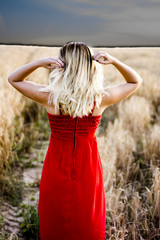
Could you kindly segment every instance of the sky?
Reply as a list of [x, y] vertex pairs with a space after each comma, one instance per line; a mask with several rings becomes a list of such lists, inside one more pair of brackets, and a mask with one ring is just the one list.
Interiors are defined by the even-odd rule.
[[0, 0], [0, 44], [18, 44], [50, 46], [60, 46], [69, 41], [80, 41], [92, 46], [102, 46], [106, 47], [113, 46], [160, 46], [160, 0], [13, 0]]

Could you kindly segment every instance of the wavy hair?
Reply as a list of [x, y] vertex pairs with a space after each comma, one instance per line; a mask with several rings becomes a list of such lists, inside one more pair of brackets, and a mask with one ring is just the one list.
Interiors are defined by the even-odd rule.
[[88, 116], [91, 112], [94, 105], [95, 100], [96, 104], [98, 108], [102, 100], [102, 95], [106, 93], [103, 86], [104, 80], [103, 69], [101, 65], [93, 59], [93, 51], [87, 45], [82, 42], [67, 42], [64, 46], [60, 48], [59, 57], [64, 64], [64, 68], [56, 68], [51, 71], [49, 75], [49, 85], [40, 89], [39, 91], [49, 92], [48, 104], [54, 103], [56, 115], [59, 111], [59, 107], [66, 114], [74, 117], [78, 116], [79, 117]]

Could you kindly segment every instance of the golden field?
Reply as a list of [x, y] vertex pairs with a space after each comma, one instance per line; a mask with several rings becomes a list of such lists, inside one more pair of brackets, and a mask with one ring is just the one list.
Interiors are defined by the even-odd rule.
[[[94, 51], [103, 50], [116, 57], [121, 61], [127, 64], [137, 71], [143, 79], [143, 83], [132, 95], [118, 103], [110, 106], [104, 111], [97, 133], [97, 140], [103, 168], [106, 199], [106, 211], [107, 215], [106, 228], [106, 235], [107, 239], [160, 239], [160, 133], [160, 48], [93, 48]], [[23, 150], [28, 136], [30, 140], [25, 147], [26, 152], [32, 145], [32, 140], [36, 137], [35, 135], [29, 136], [28, 133], [34, 132], [34, 124], [27, 125], [27, 117], [29, 123], [36, 121], [40, 117], [43, 110], [41, 105], [23, 96], [9, 84], [7, 78], [10, 73], [17, 68], [27, 63], [42, 57], [52, 56], [57, 57], [59, 48], [53, 47], [19, 46], [10, 46], [0, 45], [0, 51], [1, 58], [0, 61], [0, 154], [0, 193], [1, 197], [7, 195], [11, 186], [11, 182], [18, 181], [18, 176], [15, 170], [18, 163], [18, 153]], [[116, 68], [110, 65], [103, 66], [105, 79], [112, 84], [120, 83], [125, 81]], [[32, 73], [27, 79], [39, 83], [47, 84], [48, 70], [43, 68], [39, 68]], [[32, 113], [34, 116], [32, 120]]]

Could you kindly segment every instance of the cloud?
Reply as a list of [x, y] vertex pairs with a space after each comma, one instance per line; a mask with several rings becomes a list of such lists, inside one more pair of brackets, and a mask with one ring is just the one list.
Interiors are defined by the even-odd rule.
[[[96, 18], [93, 21], [93, 25], [99, 18], [99, 24], [94, 28], [99, 28], [99, 33], [100, 30], [105, 31], [112, 32], [119, 32], [142, 35], [152, 35], [156, 36], [160, 35], [159, 28], [160, 16], [159, 11], [160, 13], [160, 3], [156, 0], [107, 0], [109, 1], [103, 0], [98, 0], [100, 1], [94, 0], [60, 0], [62, 1], [57, 0], [51, 1], [53, 0], [46, 0], [44, 5], [56, 8], [62, 12], [80, 16], [82, 17], [84, 16], [91, 19]], [[44, 4], [41, 0], [33, 0], [38, 2]]]
[[[42, 38], [50, 41], [54, 41], [62, 45], [62, 41], [59, 39], [65, 39], [65, 41], [73, 39], [77, 40], [78, 39], [88, 42], [94, 43], [94, 45], [107, 44], [105, 45], [117, 44], [124, 45], [128, 43], [131, 44], [136, 44], [140, 43], [145, 44], [159, 44], [158, 40], [160, 35], [159, 27], [160, 17], [160, 4], [159, 0], [106, 0], [64, 0], [58, 1], [60, 0], [45, 0], [45, 2], [42, 0], [31, 0], [37, 2], [37, 4], [45, 4], [45, 6], [58, 11], [61, 14], [68, 14], [73, 15], [73, 20], [78, 16], [83, 19], [89, 20], [93, 23], [87, 26], [88, 30], [88, 34], [85, 34], [86, 30], [86, 26], [81, 28], [81, 34], [78, 34], [76, 30], [70, 32], [71, 34], [64, 33], [63, 31], [58, 33], [57, 37], [55, 36], [48, 36], [48, 38]], [[95, 34], [92, 34], [89, 28], [91, 25], [95, 26]], [[66, 31], [70, 27], [67, 25]]]
[[158, 4], [158, 0], [120, 0], [122, 1], [116, 0], [98, 0], [100, 1], [94, 0], [60, 0], [62, 1], [57, 0], [51, 1], [53, 0], [33, 0], [33, 1], [46, 6], [51, 7], [55, 9], [56, 8], [61, 11], [67, 13], [83, 16], [90, 16], [99, 18], [99, 19], [111, 21], [112, 20], [116, 21], [124, 19], [125, 20], [133, 19], [141, 20], [148, 19], [148, 20], [152, 18], [153, 19], [157, 18], [157, 20], [160, 20], [160, 13], [159, 15], [160, 7], [160, 1]]

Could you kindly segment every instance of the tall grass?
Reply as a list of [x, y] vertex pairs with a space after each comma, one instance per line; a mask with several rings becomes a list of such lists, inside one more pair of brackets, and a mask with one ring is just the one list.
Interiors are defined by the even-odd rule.
[[[160, 49], [140, 49], [116, 49], [109, 51], [115, 53], [136, 70], [142, 76], [143, 83], [139, 89], [132, 95], [112, 107], [112, 112], [116, 112], [115, 118], [108, 122], [108, 124], [102, 137], [99, 138], [98, 144], [102, 161], [106, 197], [107, 215], [106, 230], [108, 239], [160, 239], [160, 80], [159, 76], [160, 53]], [[106, 120], [110, 117], [110, 108], [107, 108], [104, 113]], [[118, 77], [118, 72], [113, 71], [112, 78], [117, 81]], [[114, 69], [108, 69], [108, 72]]]
[[[101, 134], [97, 135], [99, 151], [101, 156], [104, 176], [104, 183], [106, 198], [106, 211], [107, 215], [106, 228], [107, 239], [129, 239], [133, 240], [142, 239], [160, 239], [160, 169], [160, 67], [160, 48], [115, 48], [109, 49], [101, 48], [121, 60], [135, 69], [141, 75], [143, 82], [139, 89], [132, 95], [118, 103], [107, 108], [103, 114], [99, 129]], [[0, 76], [0, 124], [0, 173], [1, 195], [8, 195], [7, 189], [4, 185], [11, 187], [11, 179], [16, 179], [16, 176], [11, 178], [13, 167], [17, 169], [20, 153], [24, 151], [29, 151], [32, 147], [34, 140], [41, 136], [37, 133], [42, 129], [41, 133], [43, 139], [43, 133], [50, 130], [45, 125], [45, 130], [42, 128], [43, 124], [47, 122], [46, 113], [42, 106], [26, 98], [16, 91], [7, 81], [7, 77], [12, 70], [28, 62], [44, 56], [57, 56], [59, 48], [12, 46], [0, 46], [1, 57], [0, 64], [1, 69]], [[118, 71], [112, 65], [104, 66], [104, 73], [107, 79], [113, 84], [125, 81]], [[47, 83], [48, 70], [39, 68], [28, 77], [29, 80], [41, 83]], [[12, 186], [12, 192], [16, 191]], [[7, 185], [6, 178], [10, 183]], [[47, 133], [44, 137], [48, 138]]]
[[[47, 117], [45, 112], [43, 108], [38, 104], [25, 97], [10, 85], [7, 78], [11, 72], [22, 65], [41, 57], [51, 54], [48, 49], [47, 53], [44, 48], [39, 48], [38, 52], [36, 47], [11, 46], [1, 46], [0, 49], [1, 56], [0, 65], [0, 88], [1, 86], [0, 93], [0, 196], [8, 200], [12, 198], [12, 203], [16, 204], [18, 199], [22, 199], [22, 194], [21, 190], [22, 186], [21, 177], [21, 170], [23, 163], [19, 158], [21, 153], [25, 151], [30, 151], [34, 140], [42, 135], [42, 131], [45, 129], [46, 130]], [[42, 83], [46, 82], [48, 74], [47, 70], [43, 68], [38, 68], [32, 75], [27, 78], [28, 80], [32, 80], [36, 82]], [[43, 135], [48, 136], [48, 135], [45, 131]], [[45, 119], [46, 123], [40, 123]], [[16, 193], [17, 199], [14, 197]]]

